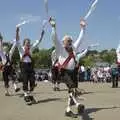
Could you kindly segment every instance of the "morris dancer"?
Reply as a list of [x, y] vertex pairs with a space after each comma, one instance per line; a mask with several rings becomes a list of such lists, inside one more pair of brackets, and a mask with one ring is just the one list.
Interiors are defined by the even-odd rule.
[[81, 30], [78, 38], [75, 42], [75, 43], [72, 44], [72, 40], [73, 41], [71, 37], [67, 35], [63, 37], [63, 46], [60, 42], [57, 37], [56, 28], [56, 24], [54, 19], [52, 18], [50, 18], [50, 21], [49, 21], [52, 27], [52, 38], [55, 46], [57, 58], [58, 58], [59, 70], [60, 75], [63, 80], [64, 78], [64, 81], [66, 84], [69, 90], [68, 89], [69, 96], [68, 101], [68, 105], [66, 110], [65, 113], [66, 116], [77, 117], [77, 115], [72, 112], [70, 107], [70, 103], [72, 99], [73, 100], [75, 104], [78, 109], [78, 113], [83, 112], [84, 110], [84, 105], [79, 104], [76, 99], [75, 96], [78, 86], [77, 75], [76, 77], [77, 72], [76, 67], [76, 54], [78, 51], [79, 45], [81, 44], [82, 40], [85, 30], [86, 24], [84, 20], [81, 20], [80, 22]]
[[113, 85], [111, 86], [116, 87], [118, 87], [118, 80], [120, 76], [120, 44], [119, 44], [116, 50], [117, 60], [117, 68], [115, 69], [116, 68], [113, 69], [112, 67], [112, 74], [113, 82], [112, 80]]
[[[31, 54], [32, 54], [33, 49], [37, 47], [37, 46], [41, 41], [43, 38], [44, 33], [44, 29], [42, 30], [41, 35], [39, 40], [37, 40], [31, 47], [30, 40], [29, 38], [25, 38], [23, 42], [23, 46], [18, 42], [20, 42], [19, 31], [19, 27], [17, 27], [16, 35], [16, 39], [17, 45], [19, 51], [20, 57], [20, 66], [23, 79], [23, 84], [24, 98], [25, 102], [29, 103], [27, 104], [35, 103], [36, 101], [32, 95], [30, 93], [34, 90], [35, 84], [35, 78], [34, 74], [35, 75], [33, 62]], [[29, 83], [29, 87], [28, 85]]]
[[52, 76], [53, 90], [55, 91], [59, 91], [60, 89], [60, 85], [59, 87], [60, 81], [58, 81], [58, 66], [57, 62], [58, 64], [58, 59], [56, 54], [56, 50], [53, 50], [52, 53], [51, 57], [52, 63], [52, 69], [51, 67]]
[[14, 75], [14, 71], [12, 63], [12, 56], [16, 46], [16, 44], [14, 43], [11, 48], [9, 52], [8, 51], [8, 47], [5, 45], [3, 45], [3, 38], [1, 34], [0, 35], [0, 51], [1, 63], [0, 67], [2, 72], [4, 82], [5, 90], [6, 88], [5, 93], [6, 96], [10, 96], [9, 89], [9, 77], [11, 77], [13, 82], [13, 85], [16, 93], [17, 92], [21, 89], [17, 87], [16, 83], [16, 79]]
[[[55, 91], [59, 91], [60, 90], [60, 86], [59, 83], [60, 85], [60, 81], [58, 77], [58, 71], [59, 73], [58, 68], [59, 64], [58, 63], [58, 59], [56, 54], [56, 50], [53, 50], [51, 57], [52, 63], [52, 75], [53, 89]], [[91, 47], [89, 45], [88, 48], [84, 50], [83, 51], [76, 54], [76, 61], [78, 65], [79, 63], [80, 59], [86, 55], [88, 51]], [[79, 94], [78, 91], [77, 93]], [[80, 66], [76, 66], [78, 67]], [[76, 75], [77, 77], [77, 74]]]

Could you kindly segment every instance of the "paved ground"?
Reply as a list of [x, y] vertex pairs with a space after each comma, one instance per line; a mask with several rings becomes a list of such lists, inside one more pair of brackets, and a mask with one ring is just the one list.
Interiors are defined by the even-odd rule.
[[[103, 83], [105, 84], [99, 83], [80, 83], [78, 87], [85, 90], [85, 94], [80, 97], [83, 97], [80, 101], [85, 104], [86, 109], [84, 114], [75, 119], [69, 118], [64, 116], [64, 112], [66, 105], [66, 100], [67, 92], [64, 85], [61, 85], [62, 90], [60, 92], [56, 92], [52, 91], [51, 84], [52, 83], [48, 83], [40, 82], [34, 93], [34, 94], [36, 98], [39, 102], [37, 104], [30, 106], [25, 105], [23, 98], [24, 97], [19, 97], [22, 92], [22, 91], [16, 94], [15, 95], [11, 88], [11, 90], [12, 96], [8, 97], [4, 97], [4, 89], [2, 83], [1, 81], [0, 84], [0, 120], [120, 120], [120, 88], [111, 88], [111, 84]], [[73, 108], [73, 111], [76, 112], [76, 108]]]

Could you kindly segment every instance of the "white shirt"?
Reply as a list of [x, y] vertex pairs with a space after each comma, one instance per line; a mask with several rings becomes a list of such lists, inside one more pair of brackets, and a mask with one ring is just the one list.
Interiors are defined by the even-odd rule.
[[97, 72], [97, 76], [100, 78], [104, 77], [103, 76], [103, 72], [99, 70]]
[[85, 72], [85, 68], [82, 64], [81, 69], [82, 70], [80, 71]]
[[[56, 29], [54, 28], [52, 28], [52, 39], [54, 43], [56, 49], [56, 53], [58, 60], [58, 61], [60, 64], [61, 66], [68, 57], [70, 55], [68, 53], [60, 42], [57, 37]], [[84, 29], [81, 29], [78, 39], [73, 43], [73, 49], [75, 57], [76, 57], [76, 53], [78, 52], [78, 49], [82, 41], [83, 36], [84, 32]], [[75, 68], [75, 62], [74, 58], [71, 58], [71, 59], [67, 65], [66, 65], [65, 69], [72, 70]]]
[[[7, 61], [5, 50], [4, 52], [1, 44], [0, 46], [0, 56], [2, 60], [2, 64], [5, 65]], [[8, 54], [9, 54], [9, 58], [11, 62], [11, 60], [12, 56], [14, 52], [16, 45], [16, 43], [14, 43], [11, 48]]]
[[[25, 52], [24, 46], [21, 45], [19, 40], [15, 40], [14, 42], [16, 43], [19, 51], [20, 57], [20, 58], [23, 62], [30, 63], [31, 61], [30, 57], [29, 56], [25, 56], [23, 59], [23, 54], [24, 56]], [[43, 35], [44, 30], [42, 30], [41, 34], [40, 39], [35, 41], [34, 44], [31, 45], [30, 50], [30, 54], [31, 54], [33, 50], [37, 47], [40, 42], [42, 41], [44, 34]]]
[[[19, 49], [20, 59], [22, 59], [23, 62], [28, 63], [32, 62], [30, 57], [29, 56], [25, 56], [23, 59], [23, 56], [25, 52], [24, 46], [21, 45], [20, 42], [15, 40], [16, 44], [17, 42], [18, 51]], [[30, 54], [32, 54], [32, 52], [38, 45], [41, 41], [43, 37], [44, 36], [40, 37], [40, 39], [35, 41], [34, 43], [30, 48]]]
[[[23, 45], [23, 47], [19, 45], [18, 48], [20, 56], [20, 59], [22, 59], [22, 62], [28, 63], [32, 62], [30, 57], [29, 56], [25, 56], [23, 59], [23, 55], [25, 54], [25, 49]], [[32, 54], [31, 48], [30, 50], [30, 54]]]

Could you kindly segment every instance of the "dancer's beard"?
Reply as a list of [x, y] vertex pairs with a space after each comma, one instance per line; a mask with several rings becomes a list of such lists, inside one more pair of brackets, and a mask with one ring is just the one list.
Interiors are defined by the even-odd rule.
[[67, 52], [73, 52], [73, 48], [72, 45], [70, 45], [66, 47]]

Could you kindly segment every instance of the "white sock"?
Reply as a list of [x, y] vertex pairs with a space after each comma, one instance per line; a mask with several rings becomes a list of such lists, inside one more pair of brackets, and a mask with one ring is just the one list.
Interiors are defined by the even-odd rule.
[[8, 88], [5, 88], [5, 93], [9, 93], [9, 92]]
[[68, 105], [66, 109], [66, 112], [69, 112], [71, 110], [70, 107], [70, 103], [71, 99], [69, 95], [68, 100]]
[[66, 112], [67, 112], [71, 111], [70, 106], [68, 106], [66, 110]]
[[29, 95], [28, 94], [27, 92], [24, 92], [24, 95], [25, 97]]
[[56, 84], [53, 84], [53, 88], [56, 88]]
[[56, 87], [59, 88], [60, 87], [58, 83], [56, 83]]
[[70, 95], [72, 98], [76, 106], [77, 108], [79, 104], [76, 99], [71, 92]]
[[13, 84], [15, 91], [17, 88], [17, 87], [16, 83]]

